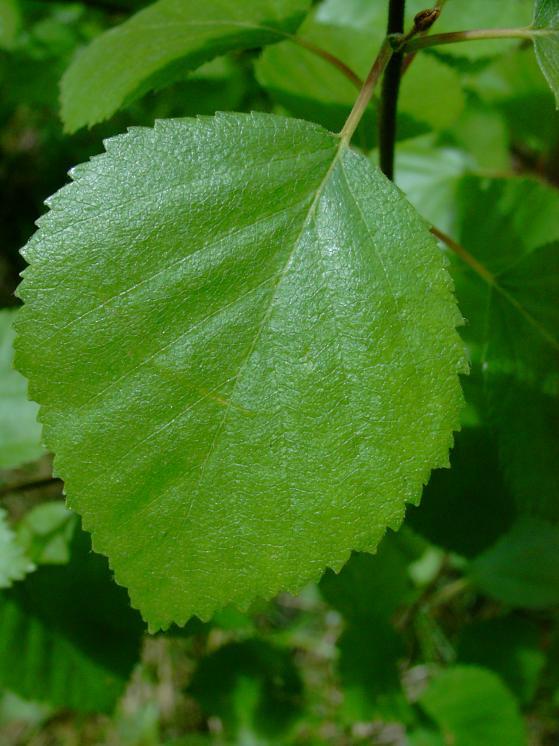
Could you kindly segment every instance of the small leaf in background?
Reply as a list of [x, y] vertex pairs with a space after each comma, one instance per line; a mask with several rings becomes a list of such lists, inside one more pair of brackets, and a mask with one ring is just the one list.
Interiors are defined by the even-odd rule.
[[74, 59], [61, 81], [61, 114], [67, 130], [72, 132], [86, 125], [92, 125], [109, 117], [121, 107], [150, 90], [156, 89], [185, 76], [187, 72], [231, 50], [247, 49], [279, 41], [288, 33], [295, 31], [307, 12], [311, 0], [242, 0], [208, 0], [186, 3], [182, 0], [161, 0], [132, 16], [129, 20], [99, 36]]
[[53, 705], [83, 712], [111, 712], [125, 687], [133, 667], [138, 659], [143, 626], [138, 614], [130, 608], [126, 592], [114, 584], [105, 559], [92, 553], [89, 538], [84, 532], [78, 531], [73, 537], [71, 562], [63, 566], [43, 566], [0, 596], [0, 685], [30, 700], [46, 701]]
[[458, 149], [439, 145], [433, 136], [429, 135], [398, 144], [395, 169], [397, 185], [423, 217], [438, 228], [444, 231], [450, 230], [454, 220], [456, 198], [460, 180], [469, 170], [473, 170], [474, 163], [467, 153]]
[[67, 509], [63, 502], [57, 501], [38, 505], [27, 512], [17, 525], [17, 537], [20, 544], [25, 550], [26, 554], [37, 564], [66, 564], [70, 561], [71, 545], [72, 538], [78, 522], [77, 516]]
[[31, 391], [43, 405], [46, 440], [56, 454], [56, 468], [65, 481], [70, 506], [82, 514], [98, 549], [109, 556], [118, 581], [127, 587], [153, 629], [185, 622], [193, 613], [205, 619], [230, 602], [245, 608], [257, 596], [268, 598], [281, 590], [295, 592], [329, 566], [339, 570], [351, 550], [374, 550], [387, 527], [399, 527], [406, 502], [417, 502], [432, 468], [445, 467], [462, 400], [458, 374], [465, 370], [464, 350], [455, 327], [461, 321], [443, 259], [425, 224], [401, 194], [368, 160], [316, 125], [264, 114], [237, 114], [197, 120], [170, 120], [106, 141], [107, 153], [73, 170], [74, 182], [52, 198], [51, 207], [24, 253], [30, 264], [20, 291], [26, 302], [19, 323], [18, 365], [32, 378]]
[[303, 702], [303, 688], [301, 679], [288, 650], [277, 647], [267, 642], [253, 639], [242, 642], [229, 644], [204, 658], [195, 672], [189, 691], [199, 702], [206, 714], [216, 716], [222, 719], [227, 736], [237, 735], [242, 743], [252, 743], [256, 734], [275, 737], [286, 733], [300, 714]]
[[0, 508], [0, 589], [8, 588], [16, 581], [22, 580], [26, 575], [34, 570], [35, 566], [18, 541], [15, 533], [12, 529], [8, 522], [6, 511]]
[[559, 0], [536, 0], [532, 26], [536, 31], [533, 38], [536, 55], [541, 68], [555, 96], [558, 109], [559, 107]]
[[350, 623], [341, 636], [337, 643], [339, 658], [337, 662], [344, 698], [342, 707], [343, 715], [347, 722], [363, 722], [378, 719], [388, 722], [406, 722], [413, 718], [411, 707], [401, 686], [399, 664], [405, 653], [404, 639], [388, 621], [363, 618], [357, 623]]
[[[496, 432], [502, 467], [519, 511], [555, 521], [559, 516], [559, 472], [557, 468], [559, 441], [559, 281], [559, 194], [556, 189], [532, 179], [481, 179], [477, 177], [465, 177], [458, 192], [460, 196], [453, 234], [494, 276], [488, 282], [458, 259], [453, 262], [453, 272], [462, 312], [467, 320], [463, 333], [475, 362], [481, 369], [485, 383], [487, 402], [485, 409], [486, 418]], [[486, 204], [492, 204], [492, 211], [486, 212]]]
[[9, 50], [13, 47], [21, 24], [21, 13], [19, 5], [19, 0], [0, 0], [0, 49]]
[[405, 536], [388, 532], [382, 541], [375, 555], [363, 553], [354, 553], [338, 575], [330, 570], [326, 572], [320, 583], [321, 593], [328, 603], [342, 614], [346, 620], [358, 623], [371, 619], [388, 620], [398, 608], [412, 601], [416, 593], [408, 572], [408, 565], [413, 558], [407, 551]]
[[479, 621], [463, 627], [457, 646], [457, 656], [460, 663], [472, 664], [488, 668], [498, 674], [523, 705], [529, 705], [535, 695], [539, 680], [546, 661], [546, 657], [542, 645], [541, 635], [537, 625], [527, 619], [517, 616], [510, 615], [502, 618]]
[[479, 588], [488, 595], [510, 606], [538, 609], [559, 605], [559, 526], [536, 518], [525, 517], [518, 520], [511, 530], [497, 541], [495, 545], [475, 559], [470, 566], [470, 575]]
[[501, 681], [497, 675], [483, 668], [460, 666], [454, 666], [443, 671], [432, 680], [418, 702], [424, 710], [438, 725], [442, 732], [444, 743], [454, 746], [526, 746], [527, 743], [523, 724], [514, 697]]
[[[526, 27], [530, 24], [534, 0], [467, 0], [448, 0], [444, 5], [443, 11], [436, 24], [434, 33], [452, 32], [480, 28], [509, 28]], [[520, 44], [518, 39], [478, 40], [467, 43], [450, 44], [440, 48], [441, 56], [451, 58], [463, 58], [473, 62], [485, 61], [500, 55]]]
[[424, 492], [420, 506], [407, 509], [406, 524], [433, 543], [450, 551], [469, 557], [474, 556], [490, 546], [509, 529], [514, 518], [514, 507], [500, 470], [499, 457], [494, 438], [486, 428], [464, 428], [456, 437], [455, 445], [451, 453], [451, 470], [436, 470]]
[[27, 399], [27, 382], [13, 367], [13, 341], [15, 334], [12, 327], [16, 314], [16, 310], [0, 310], [0, 469], [11, 469], [38, 458], [44, 453], [41, 443], [41, 427], [36, 420], [38, 409], [37, 405]]

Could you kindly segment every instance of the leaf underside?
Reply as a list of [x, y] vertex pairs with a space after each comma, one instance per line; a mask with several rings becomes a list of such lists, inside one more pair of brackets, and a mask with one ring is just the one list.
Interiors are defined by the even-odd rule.
[[310, 0], [228, 0], [205, 0], [201, 2], [185, 2], [181, 0], [159, 0], [131, 17], [127, 21], [99, 36], [77, 56], [61, 80], [61, 115], [67, 130], [72, 132], [84, 126], [98, 123], [150, 90], [154, 90], [180, 78], [209, 60], [233, 50], [248, 49], [279, 41], [296, 30], [308, 10]]
[[29, 265], [20, 293], [26, 303], [18, 321], [17, 365], [31, 379], [30, 393], [40, 403], [46, 441], [56, 455], [56, 471], [64, 478], [70, 506], [81, 513], [97, 550], [108, 555], [116, 576], [153, 629], [184, 622], [194, 613], [204, 619], [231, 601], [244, 608], [257, 596], [269, 598], [281, 589], [295, 592], [329, 566], [339, 570], [353, 549], [374, 551], [387, 526], [399, 527], [406, 502], [417, 502], [432, 468], [445, 466], [462, 402], [458, 374], [465, 370], [463, 347], [455, 328], [460, 319], [443, 259], [425, 225], [402, 195], [367, 161], [318, 125], [256, 114], [158, 122], [154, 129], [137, 129], [106, 142], [107, 153], [72, 171], [74, 181], [50, 199], [50, 210], [24, 252]]

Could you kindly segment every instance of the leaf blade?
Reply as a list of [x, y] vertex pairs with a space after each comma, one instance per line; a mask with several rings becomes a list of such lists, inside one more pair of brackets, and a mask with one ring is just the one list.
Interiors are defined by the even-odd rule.
[[[281, 589], [295, 590], [330, 566], [340, 568], [352, 549], [375, 549], [387, 526], [398, 527], [406, 501], [416, 501], [432, 467], [444, 466], [461, 402], [458, 373], [464, 370], [463, 348], [455, 329], [459, 316], [443, 261], [430, 234], [400, 193], [363, 157], [339, 147], [339, 139], [317, 126], [266, 115], [221, 115], [211, 119], [159, 122], [153, 130], [136, 130], [107, 143], [107, 154], [76, 170], [75, 181], [51, 200], [51, 210], [25, 252], [29, 263], [21, 293], [26, 302], [19, 326], [18, 360], [42, 406], [42, 419], [72, 506], [82, 514], [97, 551], [108, 554], [117, 577], [154, 628], [185, 622], [192, 613], [205, 618], [230, 601], [244, 607], [256, 596], [269, 597]], [[65, 348], [65, 367], [56, 386], [49, 383], [48, 372], [59, 343]], [[54, 282], [58, 288], [54, 315], [47, 289]], [[72, 277], [82, 276], [78, 305]], [[51, 337], [37, 344], [37, 334], [48, 327]], [[116, 254], [123, 271], [110, 270]]]
[[83, 126], [90, 126], [109, 117], [123, 105], [151, 90], [183, 76], [187, 72], [231, 50], [255, 47], [281, 40], [286, 33], [295, 31], [308, 9], [309, 0], [249, 0], [241, 5], [231, 0], [212, 0], [202, 3], [184, 3], [179, 0], [161, 0], [136, 14], [123, 24], [103, 34], [78, 55], [63, 76], [61, 84], [61, 115], [67, 131], [72, 132]]

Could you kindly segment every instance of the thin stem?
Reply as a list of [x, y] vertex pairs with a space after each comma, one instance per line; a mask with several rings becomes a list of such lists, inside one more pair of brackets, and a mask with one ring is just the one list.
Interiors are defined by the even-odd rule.
[[326, 50], [303, 38], [292, 35], [288, 35], [289, 40], [293, 42], [329, 63], [339, 71], [359, 90], [363, 87], [363, 80], [345, 63], [340, 59]]
[[371, 99], [378, 81], [385, 70], [393, 54], [393, 50], [391, 40], [386, 37], [364, 83], [357, 99], [340, 134], [342, 142], [349, 143]]
[[447, 234], [435, 227], [431, 227], [431, 233], [441, 241], [466, 263], [489, 284], [495, 285], [495, 278], [493, 274], [460, 244]]
[[469, 41], [514, 38], [531, 39], [537, 34], [537, 30], [526, 27], [527, 28], [493, 29], [478, 29], [455, 32], [444, 33], [421, 37], [417, 37], [404, 43], [403, 50], [407, 53], [414, 52], [429, 47]]
[[57, 485], [62, 486], [63, 484], [62, 480], [54, 477], [50, 477], [28, 482], [14, 484], [10, 484], [0, 487], [0, 499], [11, 494], [31, 491], [51, 486]]
[[[394, 151], [395, 153], [397, 107], [403, 60], [403, 52], [394, 53], [387, 67], [383, 80], [380, 105], [378, 130], [379, 136], [379, 160], [381, 169], [389, 179], [393, 179], [394, 171]], [[404, 30], [405, 0], [389, 0], [389, 15], [387, 29], [387, 34], [402, 34]]]
[[472, 588], [472, 583], [470, 579], [465, 577], [461, 577], [445, 585], [432, 596], [428, 603], [428, 608], [433, 608], [445, 605], [455, 598], [471, 588]]

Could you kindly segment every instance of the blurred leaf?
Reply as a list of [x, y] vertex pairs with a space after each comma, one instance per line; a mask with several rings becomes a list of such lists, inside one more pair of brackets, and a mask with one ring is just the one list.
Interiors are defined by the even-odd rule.
[[556, 395], [549, 395], [541, 392], [532, 387], [503, 376], [492, 379], [490, 385], [493, 418], [498, 436], [502, 469], [513, 492], [518, 513], [529, 514], [553, 521], [559, 522], [559, 401]]
[[202, 659], [193, 677], [189, 690], [207, 714], [217, 716], [223, 720], [227, 735], [247, 735], [253, 733], [274, 736], [286, 732], [300, 714], [302, 705], [302, 682], [292, 661], [290, 652], [259, 640], [253, 639], [242, 642], [229, 644]]
[[[465, 2], [461, 0], [448, 0], [436, 25], [436, 33], [453, 32], [481, 28], [507, 28], [526, 27], [530, 25], [533, 5], [533, 0], [469, 0]], [[441, 49], [441, 54], [449, 58], [462, 57], [470, 61], [476, 61], [498, 56], [504, 53], [509, 49], [519, 45], [518, 40], [478, 40], [469, 42], [447, 45]]]
[[21, 14], [18, 0], [0, 0], [0, 49], [10, 49], [14, 46], [21, 22]]
[[460, 76], [456, 71], [433, 56], [428, 54], [419, 54], [406, 72], [402, 77], [398, 107], [401, 112], [424, 124], [432, 131], [444, 130], [453, 126], [460, 118], [464, 109], [465, 101]]
[[485, 428], [467, 428], [456, 434], [454, 447], [451, 453], [451, 470], [435, 470], [425, 490], [420, 506], [408, 508], [406, 523], [434, 544], [467, 557], [472, 557], [487, 548], [509, 529], [514, 517], [514, 507], [504, 484], [499, 465], [499, 458], [494, 439]]
[[425, 728], [422, 728], [411, 732], [408, 737], [409, 746], [447, 746], [441, 733], [437, 731]]
[[[480, 74], [469, 80], [468, 85], [482, 100], [487, 110], [499, 115], [509, 132], [509, 137], [517, 148], [527, 148], [547, 155], [556, 145], [559, 135], [559, 113], [555, 110], [554, 101], [531, 48], [520, 48], [498, 58]], [[483, 141], [487, 136], [483, 129], [478, 128], [477, 139]]]
[[71, 541], [78, 522], [77, 516], [66, 508], [62, 500], [38, 505], [26, 513], [17, 525], [17, 537], [20, 544], [24, 548], [27, 555], [37, 564], [66, 564], [70, 561]]
[[459, 662], [489, 668], [499, 675], [523, 705], [528, 705], [533, 700], [546, 659], [545, 654], [541, 646], [540, 633], [538, 627], [529, 620], [513, 615], [506, 617], [476, 622], [466, 626], [462, 629], [458, 643], [457, 654]]
[[27, 399], [27, 381], [13, 367], [13, 341], [15, 335], [12, 326], [16, 314], [16, 310], [0, 310], [0, 469], [14, 468], [38, 458], [44, 453], [41, 443], [41, 427], [36, 420], [38, 409], [37, 405]]
[[350, 623], [338, 640], [339, 658], [337, 664], [344, 694], [343, 713], [348, 722], [362, 722], [375, 719], [380, 719], [389, 722], [406, 722], [412, 719], [411, 710], [401, 685], [399, 667], [399, 660], [404, 657], [404, 649], [403, 638], [397, 633], [389, 622], [371, 618], [363, 618], [357, 623]]
[[231, 50], [252, 48], [278, 41], [288, 32], [294, 32], [303, 19], [311, 0], [245, 0], [240, 4], [234, 0], [206, 0], [198, 3], [185, 3], [181, 0], [160, 0], [120, 25], [103, 34], [77, 56], [66, 72], [61, 83], [61, 114], [67, 130], [71, 132], [108, 118], [120, 108], [150, 90], [166, 85], [206, 62]]
[[441, 728], [445, 743], [456, 746], [527, 746], [523, 723], [513, 696], [496, 675], [485, 669], [473, 667], [455, 666], [442, 672], [434, 678], [420, 698], [419, 703], [427, 713]]
[[538, 31], [534, 35], [534, 45], [538, 62], [555, 96], [557, 107], [559, 109], [559, 0], [535, 0], [535, 9], [532, 27]]
[[[314, 120], [333, 131], [341, 129], [356, 98], [357, 88], [340, 71], [311, 52], [290, 42], [285, 42], [266, 49], [256, 66], [256, 73], [260, 82], [278, 103], [297, 116]], [[402, 80], [399, 104], [398, 138], [403, 139], [420, 134], [429, 128], [442, 129], [451, 125], [462, 113], [464, 102], [460, 79], [456, 72], [430, 55], [420, 55]], [[361, 27], [335, 22], [333, 18], [327, 24], [316, 19], [321, 17], [319, 6], [315, 16], [310, 16], [299, 29], [298, 36], [332, 53], [347, 64], [361, 78], [365, 77], [384, 36], [384, 26]], [[373, 101], [358, 130], [355, 141], [364, 148], [372, 148], [376, 142], [378, 99]]]
[[0, 685], [28, 699], [48, 702], [53, 705], [83, 712], [110, 712], [123, 691], [134, 665], [138, 659], [143, 626], [138, 614], [130, 608], [126, 591], [114, 584], [105, 559], [91, 552], [89, 537], [79, 530], [73, 537], [71, 562], [63, 566], [42, 566], [20, 583], [0, 595]]
[[452, 143], [468, 153], [475, 167], [472, 171], [483, 171], [506, 172], [511, 171], [510, 138], [503, 115], [493, 103], [487, 104], [469, 91], [466, 101], [466, 105], [458, 121], [454, 124], [449, 136]]
[[510, 606], [538, 609], [559, 605], [559, 526], [536, 518], [524, 517], [517, 521], [511, 530], [471, 563], [469, 570], [471, 577], [481, 590], [492, 597]]
[[25, 553], [24, 549], [19, 543], [15, 533], [9, 525], [6, 511], [0, 508], [0, 589], [8, 588], [16, 581], [22, 580], [26, 575], [34, 570], [35, 566], [31, 560]]
[[422, 216], [432, 224], [445, 231], [450, 229], [453, 222], [458, 189], [461, 178], [475, 165], [464, 151], [437, 144], [432, 136], [427, 136], [401, 143], [396, 150], [396, 182], [398, 186]]
[[[266, 89], [276, 102], [296, 116], [318, 122], [331, 131], [340, 131], [353, 105], [359, 89], [331, 64], [305, 49], [289, 41], [266, 48], [254, 67], [259, 83]], [[327, 50], [341, 59], [360, 77], [366, 75], [377, 46], [377, 37], [359, 30], [332, 25], [319, 24], [311, 16], [303, 24], [299, 31], [298, 36]], [[356, 136], [356, 142], [371, 146], [376, 138], [376, 111], [370, 105]]]
[[329, 604], [342, 613], [346, 619], [358, 625], [372, 619], [386, 620], [401, 606], [412, 601], [416, 593], [408, 572], [408, 566], [412, 558], [406, 550], [405, 539], [389, 531], [382, 541], [375, 555], [363, 553], [353, 553], [350, 559], [338, 574], [328, 569], [320, 583], [321, 593]]
[[526, 179], [481, 180], [469, 177], [464, 180], [459, 193], [457, 224], [459, 240], [494, 276], [488, 281], [455, 259], [453, 272], [461, 308], [468, 322], [463, 331], [475, 362], [482, 367], [488, 400], [487, 413], [497, 433], [501, 461], [519, 510], [552, 519], [559, 519], [559, 475], [556, 467], [559, 436], [559, 308], [556, 300], [559, 294], [559, 192], [534, 180]]

